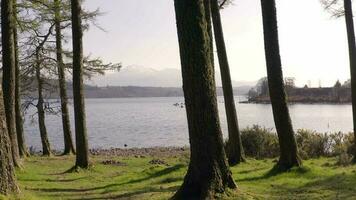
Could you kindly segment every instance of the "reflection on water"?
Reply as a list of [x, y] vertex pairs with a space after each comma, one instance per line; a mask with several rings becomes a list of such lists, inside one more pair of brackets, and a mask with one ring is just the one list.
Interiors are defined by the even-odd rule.
[[[171, 98], [131, 98], [109, 99], [86, 99], [88, 136], [90, 148], [99, 148], [122, 147], [126, 144], [130, 147], [173, 146], [181, 146], [189, 144], [188, 137], [185, 109], [180, 106], [174, 106], [175, 103], [180, 103], [184, 102], [183, 98], [177, 97]], [[290, 106], [290, 112], [294, 128], [298, 130], [302, 128], [316, 130], [320, 132], [331, 132], [338, 131], [347, 132], [352, 130], [352, 122], [351, 105], [330, 105], [316, 104], [312, 105], [296, 104]], [[257, 104], [238, 104], [237, 109], [240, 127], [242, 128], [256, 124], [270, 128], [274, 128], [271, 105]], [[46, 123], [51, 143], [54, 149], [62, 149], [63, 142], [61, 118], [58, 116], [47, 116]], [[32, 146], [39, 150], [41, 149], [37, 121], [33, 123], [26, 117], [25, 128], [28, 146]], [[226, 118], [224, 113], [223, 98], [219, 97], [218, 101], [222, 127], [225, 137], [227, 131]], [[242, 97], [236, 97], [236, 102], [242, 100]], [[73, 112], [71, 113], [72, 123], [73, 128]], [[72, 105], [69, 106], [71, 112], [73, 111]]]

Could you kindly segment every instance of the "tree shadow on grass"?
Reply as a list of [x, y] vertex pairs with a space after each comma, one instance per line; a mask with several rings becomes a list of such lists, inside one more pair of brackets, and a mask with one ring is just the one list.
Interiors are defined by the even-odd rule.
[[[82, 193], [89, 193], [94, 195], [97, 194], [106, 194], [111, 192], [103, 192], [99, 193], [95, 191], [100, 190], [107, 190], [111, 188], [128, 184], [131, 184], [143, 182], [151, 179], [160, 177], [166, 175], [167, 175], [184, 167], [186, 166], [182, 164], [177, 164], [177, 165], [161, 170], [146, 177], [138, 179], [131, 180], [123, 183], [114, 184], [110, 184], [102, 186], [95, 187], [89, 188], [31, 188], [28, 190], [39, 191], [49, 193], [54, 193], [53, 196], [58, 196], [58, 192], [62, 196], [73, 196], [80, 195], [80, 197]], [[137, 191], [139, 192], [143, 192], [147, 193], [145, 189], [141, 191]], [[136, 192], [132, 192], [132, 195], [138, 195], [133, 193], [135, 193]], [[63, 193], [67, 193], [68, 194], [63, 194]], [[157, 189], [153, 189], [151, 190], [155, 190]]]
[[257, 181], [259, 180], [268, 179], [275, 176], [285, 173], [291, 172], [291, 171], [295, 172], [299, 174], [304, 174], [310, 171], [311, 170], [305, 167], [298, 167], [292, 168], [292, 169], [287, 171], [283, 170], [281, 170], [276, 164], [272, 169], [262, 175], [263, 176], [250, 177], [242, 179], [238, 179], [235, 181], [242, 182]]
[[320, 198], [321, 197], [325, 199], [355, 199], [356, 195], [356, 174], [350, 175], [343, 174], [340, 174], [321, 179], [316, 180], [308, 183], [300, 187], [295, 188], [291, 188], [286, 185], [280, 185], [277, 193], [286, 197], [285, 195], [297, 198], [309, 199], [313, 198], [313, 195]]
[[62, 183], [67, 183], [74, 182], [80, 180], [88, 178], [86, 177], [79, 177], [81, 178], [65, 179], [18, 179], [19, 181], [24, 182], [50, 182], [57, 183], [55, 182]]
[[[130, 199], [135, 197], [136, 195], [137, 197], [148, 193], [159, 193], [172, 192], [172, 193], [178, 190], [179, 186], [171, 186], [173, 187], [163, 188], [158, 189], [156, 188], [149, 188], [136, 191], [132, 192], [128, 192], [120, 194], [116, 194], [103, 195], [100, 197], [84, 197], [82, 196], [78, 198], [71, 198], [71, 200], [87, 200], [112, 199]], [[138, 197], [137, 199], [139, 199]]]
[[171, 173], [175, 171], [177, 171], [182, 168], [186, 166], [182, 164], [178, 164], [173, 166], [172, 166], [152, 174], [144, 178], [133, 180], [129, 181], [123, 184], [131, 184], [145, 181], [153, 178], [157, 178]]

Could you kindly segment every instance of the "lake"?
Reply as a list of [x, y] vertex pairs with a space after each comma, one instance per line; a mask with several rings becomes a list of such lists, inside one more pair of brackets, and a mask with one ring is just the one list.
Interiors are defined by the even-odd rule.
[[[89, 143], [89, 148], [123, 148], [126, 143], [128, 147], [177, 146], [183, 146], [189, 144], [185, 109], [172, 104], [185, 102], [182, 97], [165, 97], [161, 98], [127, 98], [105, 99], [86, 99], [87, 123]], [[352, 118], [351, 105], [335, 105], [315, 104], [311, 105], [303, 104], [290, 105], [290, 112], [293, 123], [294, 129], [309, 129], [321, 132], [347, 132], [352, 131]], [[255, 124], [273, 129], [274, 125], [271, 105], [267, 104], [237, 104], [237, 109], [240, 128], [244, 128]], [[63, 148], [63, 137], [61, 120], [60, 116], [47, 115], [46, 123], [50, 141], [53, 149], [59, 150]], [[40, 137], [37, 124], [37, 119], [29, 117], [32, 112], [26, 114], [25, 127], [26, 140], [28, 147], [32, 147], [37, 150], [41, 150], [41, 146]], [[227, 128], [223, 98], [218, 97], [220, 118], [225, 138], [227, 134]], [[70, 104], [72, 131], [74, 124], [72, 104]], [[236, 97], [236, 103], [244, 99], [244, 97]]]

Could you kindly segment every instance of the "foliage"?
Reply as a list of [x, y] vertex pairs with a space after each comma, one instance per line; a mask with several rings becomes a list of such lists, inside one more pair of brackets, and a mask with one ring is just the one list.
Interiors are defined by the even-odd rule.
[[[43, 91], [45, 104], [44, 108], [47, 114], [59, 114], [59, 109], [58, 104], [52, 104], [57, 102], [47, 100], [55, 93], [58, 93], [58, 86], [57, 81], [49, 81], [58, 79], [57, 59], [56, 54], [57, 51], [55, 43], [56, 39], [55, 26], [55, 1], [41, 0], [32, 0], [26, 1], [22, 0], [18, 2], [17, 22], [19, 33], [19, 52], [21, 72], [21, 91], [26, 100], [22, 107], [26, 113], [31, 106], [37, 107], [37, 88], [36, 69], [38, 62], [40, 66], [40, 77], [43, 84]], [[106, 71], [113, 70], [120, 70], [121, 64], [104, 63], [100, 58], [93, 58], [86, 56], [84, 60], [84, 76], [90, 78], [95, 74], [104, 75]], [[71, 28], [71, 8], [69, 0], [62, 0], [60, 5], [61, 7], [61, 27], [63, 31], [62, 40], [66, 45], [71, 39], [67, 34], [71, 31], [67, 31]], [[82, 17], [84, 29], [87, 30], [93, 25], [101, 29], [101, 27], [97, 25], [96, 20], [102, 14], [99, 9], [92, 11], [84, 10], [82, 12]], [[72, 50], [63, 50], [62, 54], [65, 60], [66, 72], [71, 75], [72, 67]], [[36, 115], [36, 112], [31, 115]]]
[[251, 127], [253, 128], [247, 128], [241, 131], [241, 138], [243, 146], [246, 156], [253, 157], [258, 159], [265, 158], [270, 158], [277, 157], [279, 154], [278, 138], [276, 134], [270, 131], [272, 130], [264, 128], [263, 128], [257, 125], [255, 125]]
[[[295, 134], [297, 144], [299, 149], [299, 153], [302, 158], [306, 159], [324, 157], [328, 157], [345, 155], [351, 155], [354, 147], [353, 142], [353, 133], [345, 134], [340, 132], [334, 133], [319, 133], [315, 131], [300, 129]], [[270, 158], [278, 157], [279, 153], [278, 136], [270, 129], [268, 129], [255, 125], [251, 128], [249, 127], [241, 131], [241, 136], [242, 142], [245, 152], [248, 157], [252, 157], [257, 159]]]
[[320, 0], [320, 2], [325, 10], [331, 14], [331, 17], [336, 18], [337, 18], [341, 17], [345, 15], [345, 13], [343, 5], [343, 1], [341, 0]]
[[343, 86], [342, 85], [338, 79], [334, 85], [335, 88], [339, 88]]
[[265, 96], [269, 94], [268, 81], [267, 77], [262, 77], [264, 78], [259, 79], [255, 87], [251, 88], [249, 92], [248, 93], [248, 97], [250, 98], [254, 98], [260, 96]]

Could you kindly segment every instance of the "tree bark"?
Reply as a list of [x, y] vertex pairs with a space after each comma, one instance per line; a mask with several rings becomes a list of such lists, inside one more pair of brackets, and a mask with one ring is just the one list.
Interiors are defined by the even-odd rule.
[[21, 104], [20, 79], [21, 79], [19, 62], [18, 57], [18, 37], [16, 21], [17, 17], [17, 11], [16, 0], [14, 0], [14, 5], [13, 3], [14, 11], [15, 24], [14, 27], [14, 38], [15, 58], [15, 104], [16, 124], [17, 137], [18, 143], [19, 153], [21, 157], [25, 157], [29, 155], [25, 141], [23, 125], [23, 118], [21, 108]]
[[175, 8], [182, 69], [183, 87], [188, 121], [191, 155], [189, 167], [182, 186], [171, 199], [213, 199], [216, 193], [224, 193], [227, 188], [236, 188], [236, 186], [226, 160], [218, 113], [214, 73], [214, 69], [212, 61], [211, 44], [212, 40], [208, 30], [208, 26], [205, 11], [204, 0], [175, 0]]
[[3, 85], [2, 85], [4, 96], [4, 102], [6, 118], [7, 127], [9, 136], [11, 143], [11, 149], [13, 160], [15, 166], [20, 166], [20, 157], [18, 147], [17, 137], [16, 132], [16, 124], [15, 101], [15, 59], [14, 36], [14, 29], [13, 0], [2, 0], [1, 3], [1, 16], [2, 24], [1, 22], [2, 36], [2, 44], [3, 52], [2, 50], [3, 58]]
[[[15, 172], [12, 158], [11, 145], [9, 137], [7, 130], [5, 116], [5, 112], [3, 102], [3, 97], [2, 90], [0, 87], [0, 178], [0, 194], [5, 195], [9, 194], [10, 193], [15, 193], [19, 191], [16, 181], [15, 176]], [[4, 8], [3, 5], [5, 4], [2, 4], [2, 8]]]
[[[211, 14], [211, 4], [210, 0], [204, 0], [205, 17], [207, 24], [207, 31], [209, 35], [209, 38], [208, 38], [210, 45], [210, 55], [211, 63], [214, 63], [214, 54], [213, 35], [212, 27]], [[214, 68], [214, 65], [213, 66]]]
[[348, 41], [349, 53], [350, 70], [351, 74], [351, 83], [352, 103], [353, 123], [354, 139], [354, 143], [353, 162], [356, 163], [356, 46], [355, 39], [354, 24], [353, 20], [352, 1], [350, 0], [344, 0], [345, 19], [346, 23]]
[[261, 0], [263, 20], [265, 52], [269, 90], [275, 124], [279, 140], [280, 152], [280, 157], [277, 166], [281, 170], [287, 170], [295, 166], [301, 166], [301, 161], [298, 155], [298, 151], [291, 120], [288, 109], [284, 87], [282, 68], [279, 47], [278, 37], [277, 18], [276, 13], [275, 0]]
[[89, 168], [88, 144], [87, 137], [86, 120], [85, 107], [83, 85], [83, 42], [82, 44], [83, 33], [81, 19], [81, 12], [82, 12], [80, 0], [71, 0], [72, 21], [73, 61], [73, 93], [74, 103], [75, 123], [76, 145], [77, 154], [76, 159], [76, 167], [85, 168]]
[[65, 68], [63, 60], [62, 47], [61, 21], [61, 17], [60, 10], [61, 0], [54, 0], [55, 8], [55, 19], [56, 41], [56, 47], [57, 63], [58, 73], [59, 87], [61, 103], [62, 121], [63, 130], [64, 138], [64, 155], [69, 155], [67, 154], [75, 153], [74, 145], [73, 143], [70, 122], [68, 107], [67, 103], [68, 101], [66, 85], [65, 72]]
[[45, 112], [44, 107], [43, 88], [43, 81], [41, 77], [41, 67], [40, 54], [39, 56], [40, 51], [40, 47], [39, 46], [36, 50], [36, 76], [38, 87], [38, 100], [37, 104], [38, 120], [39, 127], [42, 145], [43, 155], [46, 156], [50, 156], [51, 154], [51, 150], [46, 127], [45, 122]]
[[224, 102], [226, 113], [228, 128], [229, 139], [227, 145], [227, 154], [228, 160], [230, 165], [235, 165], [241, 162], [245, 161], [239, 128], [234, 97], [229, 65], [226, 49], [224, 38], [223, 30], [221, 21], [220, 10], [218, 0], [211, 0], [211, 9], [215, 40], [217, 50], [220, 69], [221, 73], [222, 85], [224, 97]]

